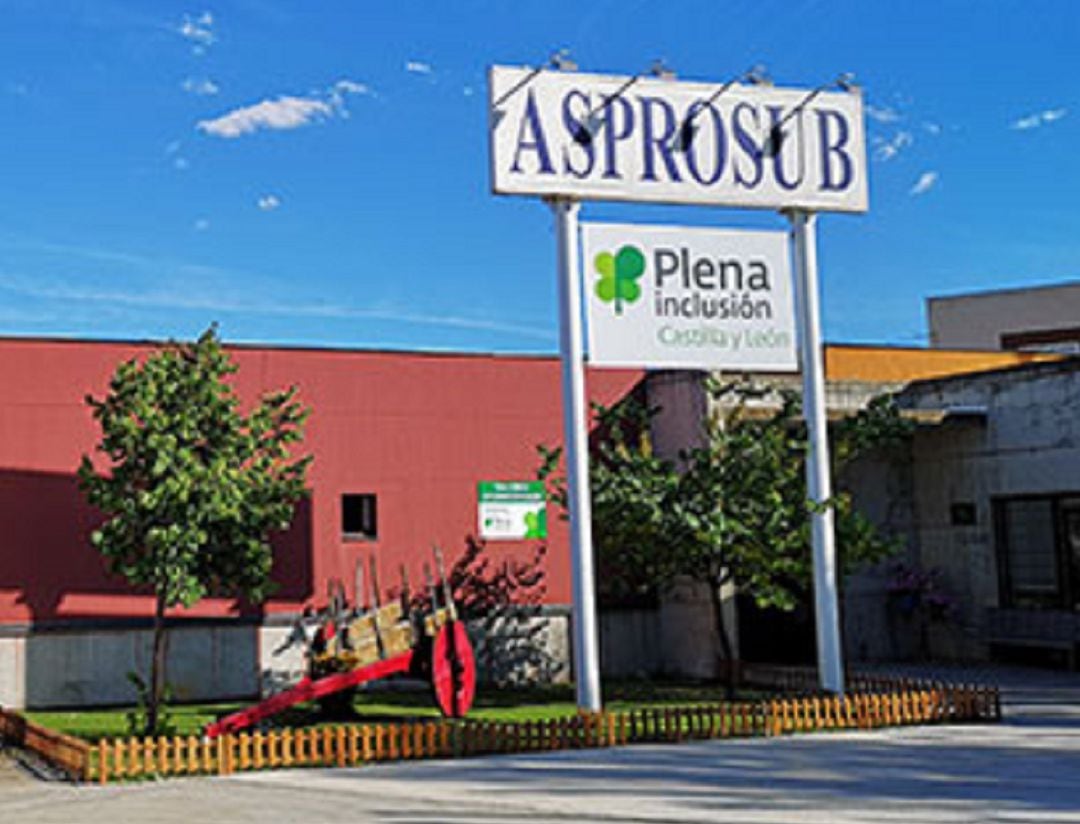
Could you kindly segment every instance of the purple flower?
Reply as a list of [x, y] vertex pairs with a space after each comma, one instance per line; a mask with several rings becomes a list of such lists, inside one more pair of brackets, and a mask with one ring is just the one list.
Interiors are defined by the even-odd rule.
[[938, 568], [924, 569], [916, 565], [901, 562], [894, 565], [886, 585], [886, 591], [891, 595], [897, 596], [896, 603], [900, 610], [908, 615], [923, 609], [931, 620], [949, 621], [959, 616], [959, 604], [957, 599], [944, 583], [942, 570]]

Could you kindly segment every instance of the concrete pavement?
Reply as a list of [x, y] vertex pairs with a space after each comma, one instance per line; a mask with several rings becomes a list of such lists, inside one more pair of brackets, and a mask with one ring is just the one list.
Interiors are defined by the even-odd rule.
[[1080, 822], [1080, 677], [1002, 670], [992, 674], [1005, 688], [1007, 719], [1002, 725], [934, 727], [705, 743], [393, 765], [362, 769], [281, 771], [98, 789], [43, 785], [0, 792], [0, 820], [26, 822], [188, 822], [199, 819], [236, 822], [471, 822], [475, 823], [597, 821], [654, 822], [938, 822]]
[[4, 792], [15, 786], [26, 785], [33, 781], [33, 777], [28, 772], [22, 768], [14, 756], [0, 747], [0, 800]]

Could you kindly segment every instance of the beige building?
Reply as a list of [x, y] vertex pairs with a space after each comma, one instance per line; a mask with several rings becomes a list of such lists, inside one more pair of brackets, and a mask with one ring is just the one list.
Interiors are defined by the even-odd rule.
[[[663, 598], [655, 610], [608, 610], [601, 614], [602, 667], [607, 675], [626, 676], [641, 673], [702, 677], [715, 677], [721, 657], [708, 589], [684, 584]], [[825, 347], [827, 409], [831, 419], [852, 414], [884, 392], [901, 392], [914, 382], [961, 380], [966, 376], [1061, 360], [1059, 356], [1033, 353], [969, 351], [899, 347], [841, 345]], [[921, 513], [912, 474], [912, 450], [879, 456], [856, 467], [853, 476], [844, 480], [865, 513], [885, 529], [901, 537], [913, 562], [919, 558]], [[866, 574], [848, 582], [845, 598], [845, 630], [848, 653], [852, 658], [883, 659], [915, 656], [919, 651], [918, 628], [890, 616], [887, 574]], [[813, 616], [808, 612], [766, 613], [742, 603], [732, 590], [726, 597], [725, 625], [733, 629], [739, 656], [747, 660], [813, 661], [814, 654]], [[702, 419], [710, 412], [702, 381], [704, 374], [680, 370], [649, 373], [645, 387], [648, 404], [661, 410], [654, 420], [653, 443], [659, 454], [673, 456], [700, 437]], [[907, 415], [921, 424], [914, 442], [925, 455], [933, 452], [920, 446], [943, 433], [947, 440], [957, 411], [941, 405], [908, 403]], [[775, 388], [801, 389], [798, 374], [764, 376], [763, 380]], [[953, 641], [936, 643], [935, 650], [977, 658], [976, 653]], [[763, 410], [776, 406], [777, 397], [761, 399]], [[917, 489], [929, 488], [921, 480]], [[928, 548], [926, 558], [936, 557]]]
[[1075, 354], [1080, 352], [1080, 281], [1055, 285], [983, 292], [927, 299], [927, 308], [931, 346], [937, 348], [957, 348], [987, 350], [1050, 351]]
[[910, 410], [945, 412], [941, 424], [920, 428], [912, 442], [909, 468], [903, 480], [909, 490], [908, 554], [924, 569], [939, 568], [942, 586], [955, 602], [953, 614], [924, 628], [923, 651], [935, 657], [974, 660], [1005, 658], [1075, 666], [1080, 640], [1080, 358], [913, 383], [899, 395], [900, 404]]

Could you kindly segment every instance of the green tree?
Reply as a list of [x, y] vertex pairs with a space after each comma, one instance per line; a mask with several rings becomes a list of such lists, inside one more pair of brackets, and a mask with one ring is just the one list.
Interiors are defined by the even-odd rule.
[[[602, 586], [601, 599], [657, 593], [681, 576], [707, 584], [711, 594], [723, 653], [730, 662], [734, 654], [721, 607], [722, 588], [731, 583], [760, 606], [793, 610], [811, 581], [810, 515], [814, 507], [807, 499], [805, 481], [807, 442], [798, 397], [783, 391], [772, 408], [750, 403], [765, 393], [748, 385], [707, 381], [715, 412], [704, 423], [701, 444], [682, 451], [677, 462], [656, 457], [648, 445], [649, 422], [656, 413], [631, 400], [599, 411], [590, 470], [595, 548]], [[883, 396], [831, 428], [833, 475], [868, 450], [901, 442], [910, 430], [890, 398]], [[840, 573], [843, 577], [862, 564], [879, 560], [895, 551], [896, 544], [853, 507], [850, 494], [841, 489], [826, 505], [834, 510]], [[541, 477], [547, 479], [553, 498], [565, 507], [565, 482], [556, 472], [559, 450], [542, 449]]]
[[[794, 393], [780, 392], [778, 408], [765, 415], [747, 403], [761, 393], [745, 385], [709, 383], [716, 413], [706, 422], [704, 443], [684, 452], [685, 471], [680, 474], [680, 486], [671, 505], [678, 573], [708, 583], [725, 658], [732, 659], [732, 646], [721, 608], [721, 588], [731, 582], [760, 607], [792, 610], [811, 585], [812, 569], [810, 515], [817, 506], [807, 499], [805, 482], [808, 445], [799, 399]], [[833, 478], [840, 478], [844, 467], [871, 450], [893, 445], [907, 437], [911, 427], [899, 414], [891, 397], [877, 398], [859, 412], [832, 425], [830, 435]], [[825, 505], [834, 511], [839, 584], [858, 567], [877, 561], [897, 551], [896, 541], [880, 532], [854, 505], [849, 491], [839, 488]]]
[[[675, 496], [680, 479], [673, 463], [654, 454], [648, 434], [649, 422], [656, 410], [649, 410], [635, 400], [629, 399], [613, 407], [593, 406], [596, 425], [590, 444], [590, 492], [599, 601], [611, 605], [630, 605], [653, 601], [659, 587], [673, 578], [678, 561], [673, 554], [665, 531], [671, 515], [664, 509]], [[537, 476], [546, 483], [549, 500], [561, 508], [563, 520], [567, 518], [568, 497], [565, 478], [561, 473], [562, 448], [540, 445], [541, 465]]]
[[91, 534], [92, 545], [104, 555], [111, 570], [155, 596], [150, 682], [147, 694], [146, 733], [156, 732], [165, 684], [166, 610], [192, 606], [205, 596], [242, 597], [258, 602], [269, 594], [272, 557], [269, 535], [289, 527], [296, 503], [306, 494], [306, 472], [312, 458], [291, 456], [291, 446], [300, 441], [308, 411], [296, 399], [296, 388], [266, 394], [248, 414], [243, 413], [230, 376], [237, 371], [212, 327], [194, 343], [170, 344], [141, 361], [133, 359], [119, 365], [103, 398], [86, 397], [103, 434], [96, 450], [106, 458], [97, 469], [89, 456], [84, 456], [77, 474], [87, 500], [105, 515], [105, 521]]

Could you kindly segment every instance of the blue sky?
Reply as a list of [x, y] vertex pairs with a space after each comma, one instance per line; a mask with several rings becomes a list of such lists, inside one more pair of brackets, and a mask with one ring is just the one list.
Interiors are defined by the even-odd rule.
[[[857, 75], [869, 105], [871, 212], [864, 216], [823, 215], [819, 223], [826, 338], [834, 342], [924, 342], [923, 299], [932, 295], [1080, 278], [1080, 47], [1080, 3], [1000, 0], [889, 3], [778, 0], [634, 2], [338, 2], [267, 0], [208, 0], [204, 3], [0, 0], [0, 333], [108, 338], [191, 337], [216, 320], [229, 340], [364, 347], [550, 352], [557, 348], [553, 237], [549, 213], [539, 201], [490, 195], [487, 166], [485, 70], [490, 63], [531, 64], [566, 46], [584, 71], [635, 73], [662, 57], [682, 78], [723, 81], [760, 62], [780, 85], [815, 85], [848, 70]], [[587, 204], [583, 218], [782, 228], [777, 215], [713, 209]]]

